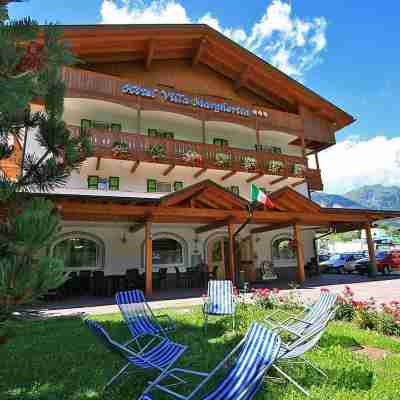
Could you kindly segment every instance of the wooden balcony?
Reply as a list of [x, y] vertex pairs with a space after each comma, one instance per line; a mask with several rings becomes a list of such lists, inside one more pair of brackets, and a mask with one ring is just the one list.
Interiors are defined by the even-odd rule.
[[[187, 141], [158, 138], [136, 133], [114, 132], [91, 128], [89, 132], [95, 156], [100, 158], [159, 163], [163, 164], [195, 167], [203, 169], [213, 169], [237, 172], [245, 172], [253, 174], [260, 174], [299, 178], [305, 179], [310, 174], [316, 183], [320, 174], [318, 170], [307, 169], [305, 161], [302, 157], [290, 156], [263, 151], [248, 150]], [[79, 133], [80, 128], [76, 126], [69, 126], [72, 131]]]

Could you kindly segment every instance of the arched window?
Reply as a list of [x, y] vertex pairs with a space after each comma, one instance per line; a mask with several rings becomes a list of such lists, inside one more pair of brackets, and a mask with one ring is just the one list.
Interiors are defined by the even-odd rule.
[[292, 239], [286, 235], [282, 235], [284, 236], [279, 236], [273, 239], [272, 244], [272, 259], [279, 260], [289, 260], [294, 259], [296, 255], [295, 250], [292, 245]]
[[52, 255], [59, 258], [64, 259], [65, 267], [71, 269], [96, 269], [104, 267], [104, 245], [102, 241], [96, 237], [85, 233], [76, 232], [70, 233], [60, 238], [54, 245], [52, 249]]
[[153, 265], [157, 266], [162, 265], [182, 265], [184, 262], [184, 251], [182, 245], [176, 240], [172, 238], [161, 238], [153, 240]]

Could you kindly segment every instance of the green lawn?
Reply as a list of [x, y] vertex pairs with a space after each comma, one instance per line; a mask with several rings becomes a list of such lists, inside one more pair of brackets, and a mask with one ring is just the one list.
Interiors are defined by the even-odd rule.
[[[132, 400], [138, 397], [151, 375], [133, 369], [122, 381], [105, 394], [101, 390], [103, 385], [121, 367], [121, 360], [102, 347], [88, 331], [79, 318], [61, 318], [42, 321], [29, 321], [20, 326], [20, 334], [0, 349], [0, 400], [38, 399], [55, 400], [72, 399], [76, 400], [117, 399]], [[312, 352], [309, 357], [319, 364], [329, 375], [329, 380], [322, 379], [314, 371], [301, 367], [291, 368], [290, 373], [311, 391], [311, 399], [361, 400], [400, 400], [400, 341], [356, 328], [352, 325], [343, 323], [332, 323], [321, 341], [319, 349]], [[175, 340], [190, 347], [178, 365], [209, 371], [238, 341], [253, 318], [262, 319], [262, 312], [250, 308], [239, 312], [240, 327], [236, 336], [229, 330], [230, 324], [228, 320], [210, 323], [208, 335], [204, 335], [202, 329], [202, 316], [199, 307], [192, 310], [176, 310], [168, 312], [178, 323], [178, 331], [170, 336]], [[289, 385], [267, 382], [256, 399], [286, 400], [305, 399], [303, 395]], [[119, 314], [96, 316], [116, 339], [125, 340], [128, 336], [128, 332]], [[365, 357], [352, 353], [349, 348], [355, 345], [367, 345], [389, 350], [391, 354], [381, 361], [370, 361]]]

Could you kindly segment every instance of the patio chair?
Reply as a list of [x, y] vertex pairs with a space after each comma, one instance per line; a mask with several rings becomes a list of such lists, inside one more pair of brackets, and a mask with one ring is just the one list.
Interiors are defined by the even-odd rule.
[[[176, 325], [168, 315], [159, 315], [156, 317], [153, 313], [144, 296], [143, 292], [140, 290], [130, 290], [116, 293], [116, 301], [127, 325], [132, 335], [132, 339], [124, 344], [128, 344], [134, 341], [141, 348], [140, 338], [144, 337], [162, 337], [167, 338], [167, 333], [176, 329]], [[159, 322], [166, 321], [163, 325]]]
[[[246, 335], [240, 342], [211, 372], [207, 373], [177, 368], [171, 369], [161, 374], [144, 392], [140, 398], [142, 400], [153, 400], [151, 392], [157, 390], [162, 392], [172, 398], [183, 400], [201, 399], [206, 400], [248, 400], [253, 399], [262, 385], [265, 375], [274, 362], [279, 352], [281, 341], [278, 335], [269, 330], [257, 323], [253, 322]], [[171, 385], [161, 385], [162, 381], [171, 377], [176, 378], [179, 374], [186, 375], [191, 375], [203, 379], [189, 395], [183, 395], [176, 392], [171, 389]], [[213, 377], [225, 368], [226, 364], [230, 361], [234, 363], [218, 384], [205, 395], [201, 395], [201, 392]]]
[[309, 397], [309, 392], [285, 372], [277, 365], [286, 364], [304, 364], [313, 368], [326, 378], [327, 376], [324, 371], [323, 371], [311, 361], [305, 358], [305, 353], [309, 352], [315, 347], [316, 347], [319, 341], [326, 330], [327, 324], [316, 323], [308, 330], [307, 335], [299, 338], [289, 345], [282, 342], [280, 350], [273, 368], [281, 375], [303, 393]]
[[[333, 293], [325, 291], [322, 291], [318, 300], [311, 306], [306, 309], [305, 313], [298, 315], [293, 315], [282, 310], [277, 310], [265, 318], [265, 321], [270, 328], [277, 332], [285, 331], [297, 337], [300, 337], [306, 335], [311, 327], [315, 324], [325, 324], [335, 316], [335, 307], [337, 300], [337, 295]], [[282, 321], [275, 319], [275, 314], [286, 314], [287, 318]]]
[[208, 284], [208, 292], [206, 300], [203, 306], [204, 324], [204, 328], [207, 332], [208, 324], [208, 316], [232, 316], [232, 327], [235, 331], [235, 303], [234, 299], [233, 286], [231, 281], [227, 280], [211, 280]]
[[[148, 370], [157, 370], [163, 372], [167, 371], [170, 367], [183, 353], [188, 347], [176, 343], [164, 338], [155, 346], [151, 348], [144, 349], [140, 352], [136, 352], [132, 349], [123, 345], [112, 339], [106, 331], [98, 322], [88, 319], [84, 320], [86, 325], [95, 336], [112, 352], [118, 355], [127, 362], [119, 372], [110, 379], [105, 386], [104, 390], [111, 386], [119, 378], [125, 373], [130, 366], [135, 366], [138, 368]], [[176, 378], [178, 382], [182, 383], [185, 381], [180, 378]]]

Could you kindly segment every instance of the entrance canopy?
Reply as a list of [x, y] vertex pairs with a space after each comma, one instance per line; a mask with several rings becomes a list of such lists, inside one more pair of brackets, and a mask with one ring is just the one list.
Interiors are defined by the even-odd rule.
[[[157, 223], [178, 223], [207, 224], [225, 221], [235, 224], [243, 223], [249, 219], [250, 202], [209, 180], [205, 180], [179, 191], [157, 198], [142, 194], [137, 197], [117, 197], [103, 196], [100, 192], [86, 193], [84, 197], [74, 193], [68, 194], [66, 190], [61, 194], [40, 194], [56, 201], [64, 220], [87, 221], [123, 221], [142, 222], [148, 220]], [[295, 224], [332, 227], [340, 231], [358, 229], [365, 224], [370, 224], [376, 221], [400, 217], [400, 211], [383, 211], [363, 209], [324, 208], [289, 187], [284, 187], [270, 195], [275, 206], [274, 210], [260, 207], [252, 213], [250, 223], [258, 225], [262, 224], [274, 229]]]

